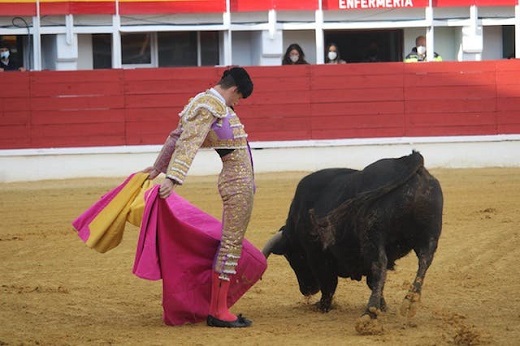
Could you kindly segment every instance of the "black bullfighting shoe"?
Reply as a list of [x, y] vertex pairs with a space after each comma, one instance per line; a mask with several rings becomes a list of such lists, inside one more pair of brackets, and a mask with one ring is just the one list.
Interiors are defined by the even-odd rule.
[[207, 320], [207, 325], [212, 327], [231, 328], [241, 328], [248, 327], [252, 325], [252, 321], [244, 317], [243, 317], [240, 313], [235, 321], [224, 321], [216, 318], [210, 315], [208, 315]]

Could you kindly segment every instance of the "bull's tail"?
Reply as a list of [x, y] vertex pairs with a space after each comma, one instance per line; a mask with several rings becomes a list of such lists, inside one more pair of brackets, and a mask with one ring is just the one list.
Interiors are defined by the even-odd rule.
[[[322, 243], [324, 249], [334, 244], [336, 240], [336, 230], [340, 225], [344, 224], [347, 219], [356, 220], [363, 215], [373, 202], [384, 196], [403, 185], [408, 181], [420, 170], [424, 168], [424, 160], [422, 156], [419, 152], [414, 151], [411, 155], [397, 159], [390, 159], [393, 165], [390, 170], [379, 169], [383, 161], [388, 163], [388, 159], [379, 161], [366, 167], [363, 171], [364, 174], [395, 174], [390, 180], [383, 185], [371, 190], [365, 191], [356, 195], [352, 198], [348, 199], [322, 217], [317, 217], [313, 209], [309, 211], [311, 221], [316, 235]], [[399, 169], [398, 174], [395, 171], [395, 166], [399, 166], [403, 169]], [[353, 227], [357, 227], [354, 223]]]

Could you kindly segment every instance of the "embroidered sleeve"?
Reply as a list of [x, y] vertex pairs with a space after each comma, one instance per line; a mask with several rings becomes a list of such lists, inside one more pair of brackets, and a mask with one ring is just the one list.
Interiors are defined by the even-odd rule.
[[182, 131], [179, 123], [179, 126], [169, 134], [153, 166], [156, 169], [160, 172], [165, 173], [168, 167], [168, 165], [175, 149], [175, 145], [180, 136]]
[[166, 176], [182, 184], [194, 159], [195, 155], [205, 139], [215, 119], [214, 114], [204, 107], [198, 107], [195, 112], [190, 113], [189, 116], [183, 116], [181, 119], [182, 131], [175, 145], [175, 149], [170, 161], [166, 172]]

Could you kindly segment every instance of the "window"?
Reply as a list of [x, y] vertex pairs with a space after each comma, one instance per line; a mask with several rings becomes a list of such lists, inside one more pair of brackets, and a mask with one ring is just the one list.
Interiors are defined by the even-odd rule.
[[404, 34], [402, 29], [387, 29], [383, 30], [330, 30], [325, 33], [325, 45], [331, 42], [336, 43], [340, 49], [341, 54], [341, 58], [351, 63], [356, 62], [381, 62], [402, 61], [403, 39]]
[[92, 37], [93, 61], [93, 69], [108, 69], [112, 68], [112, 34], [93, 34]]
[[198, 66], [197, 51], [197, 32], [162, 32], [158, 34], [158, 45], [159, 67], [184, 66]]
[[[148, 33], [121, 33], [122, 68], [151, 67], [209, 66], [219, 65], [219, 32], [197, 32], [170, 32]], [[92, 34], [93, 69], [101, 69], [112, 68], [112, 34]]]
[[220, 64], [219, 57], [219, 36], [218, 32], [201, 32], [200, 35], [201, 59], [201, 66], [214, 66]]
[[213, 66], [219, 64], [219, 47], [218, 32], [162, 32], [157, 34], [158, 47], [159, 67], [184, 66]]
[[125, 67], [156, 67], [153, 61], [152, 50], [153, 45], [151, 33], [122, 33], [121, 37], [122, 65]]

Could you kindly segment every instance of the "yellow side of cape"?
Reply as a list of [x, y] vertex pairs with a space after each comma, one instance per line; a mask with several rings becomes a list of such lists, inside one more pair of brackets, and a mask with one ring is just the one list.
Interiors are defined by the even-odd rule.
[[152, 181], [147, 180], [149, 174], [140, 172], [134, 174], [127, 183], [121, 190], [95, 218], [89, 225], [90, 235], [86, 243], [87, 246], [103, 253], [119, 245], [122, 239], [125, 227], [127, 221], [139, 227], [141, 221], [144, 209], [144, 192], [152, 186]]

